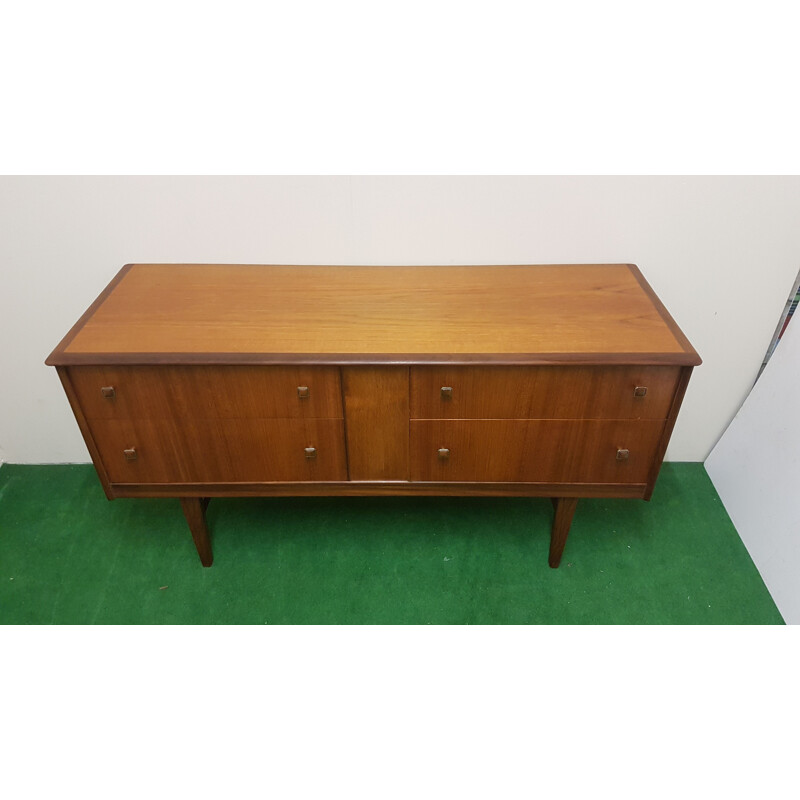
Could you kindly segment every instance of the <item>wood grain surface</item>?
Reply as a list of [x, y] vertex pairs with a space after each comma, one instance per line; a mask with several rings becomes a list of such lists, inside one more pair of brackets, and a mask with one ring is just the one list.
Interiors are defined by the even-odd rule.
[[348, 367], [342, 369], [342, 376], [346, 422], [347, 453], [350, 479], [355, 481], [372, 480], [408, 480], [408, 440], [409, 410], [408, 367], [377, 366], [373, 367]]
[[213, 554], [205, 514], [208, 498], [182, 497], [180, 501], [182, 509], [197, 549], [203, 567], [210, 567], [213, 563]]
[[311, 354], [320, 359], [353, 355], [390, 363], [393, 358], [424, 362], [427, 356], [516, 356], [535, 361], [537, 355], [608, 360], [637, 354], [656, 363], [699, 363], [699, 358], [671, 320], [666, 318], [640, 274], [628, 265], [365, 267], [206, 265], [150, 265], [131, 265], [103, 298], [50, 356], [51, 364], [85, 363], [104, 355], [156, 361], [220, 357], [231, 361], [269, 355]]
[[681, 368], [678, 383], [661, 437], [659, 441], [648, 478], [648, 487], [644, 497], [645, 500], [651, 500], [657, 478], [681, 407], [693, 369], [693, 367], [689, 366]]
[[574, 514], [577, 507], [578, 498], [568, 497], [553, 498], [554, 506], [554, 517], [552, 529], [548, 563], [551, 568], [557, 568], [560, 563]]
[[[665, 419], [671, 406], [681, 368], [648, 366], [632, 367], [503, 367], [411, 367], [410, 378], [411, 417], [418, 419], [485, 419], [496, 418], [519, 419], [531, 418], [538, 419]], [[633, 396], [635, 387], [646, 387], [647, 393], [642, 397]], [[442, 386], [453, 390], [443, 397]]]
[[99, 450], [95, 441], [87, 419], [82, 409], [81, 404], [70, 376], [70, 370], [64, 367], [57, 367], [56, 371], [64, 389], [80, 430], [83, 437], [107, 499], [112, 500], [115, 496]]
[[[417, 481], [454, 481], [527, 482], [646, 483], [665, 421], [638, 420], [628, 421], [569, 420], [413, 420], [411, 424], [411, 479]], [[616, 459], [618, 449], [629, 449], [629, 458], [623, 462]], [[438, 454], [440, 447], [449, 450], [449, 457], [443, 460]]]
[[[130, 419], [208, 419], [247, 418], [343, 418], [339, 368], [333, 367], [213, 366], [149, 366], [109, 367], [74, 366], [69, 368], [69, 373], [81, 406], [87, 418]], [[101, 395], [101, 387], [113, 387], [115, 395], [112, 400]], [[308, 396], [300, 398], [298, 387], [308, 388]]]
[[[208, 422], [203, 420], [135, 419], [125, 420], [96, 419], [88, 421], [92, 434], [112, 483], [213, 483], [233, 481], [347, 481], [343, 420], [229, 419]], [[125, 459], [123, 450], [134, 448], [138, 456], [132, 462]], [[306, 458], [305, 447], [316, 447], [316, 458]]]
[[571, 483], [528, 482], [524, 483], [461, 482], [361, 481], [339, 482], [251, 482], [147, 484], [143, 483], [117, 483], [112, 485], [115, 497], [250, 497], [273, 496], [405, 496], [543, 497], [550, 499], [556, 496], [587, 497], [642, 498], [647, 484]]

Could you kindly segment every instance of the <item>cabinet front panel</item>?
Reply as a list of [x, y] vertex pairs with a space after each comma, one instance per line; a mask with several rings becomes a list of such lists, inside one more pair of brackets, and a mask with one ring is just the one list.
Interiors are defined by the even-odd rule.
[[187, 366], [150, 366], [96, 367], [70, 367], [69, 373], [86, 419], [252, 419], [275, 418], [343, 418], [339, 367]]
[[679, 367], [642, 366], [598, 367], [575, 366], [507, 367], [419, 367], [410, 369], [410, 403], [412, 419], [666, 419], [679, 377]]
[[269, 419], [221, 420], [212, 425], [196, 420], [173, 421], [161, 419], [112, 420], [97, 419], [89, 421], [90, 427], [111, 483], [158, 483], [189, 482], [212, 483], [275, 481], [347, 481], [343, 422], [339, 420], [275, 420]]
[[354, 366], [342, 368], [343, 393], [345, 400], [347, 449], [350, 479], [356, 481], [395, 480], [408, 480], [408, 431], [409, 419], [408, 396], [408, 367], [366, 366]]
[[664, 425], [663, 421], [610, 421], [490, 420], [411, 421], [411, 481], [565, 482], [570, 483], [646, 483]]

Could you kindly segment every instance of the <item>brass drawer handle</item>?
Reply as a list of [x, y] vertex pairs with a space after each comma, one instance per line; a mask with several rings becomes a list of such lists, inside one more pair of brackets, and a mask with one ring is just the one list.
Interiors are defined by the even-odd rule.
[[448, 460], [450, 455], [450, 450], [447, 448], [440, 448], [438, 451], [438, 456], [440, 460]]
[[441, 389], [441, 395], [442, 399], [452, 399], [452, 395], [453, 389], [449, 386], [442, 386]]
[[315, 447], [306, 447], [304, 450], [306, 459], [315, 459], [317, 455], [317, 451]]
[[127, 461], [132, 461], [137, 460], [138, 454], [135, 448], [130, 448], [128, 449], [124, 449], [123, 452], [124, 456]]
[[642, 397], [646, 396], [647, 392], [647, 387], [641, 386], [636, 386], [634, 390], [634, 397]]
[[101, 387], [100, 391], [103, 397], [109, 399], [115, 399], [115, 388], [112, 386], [107, 386], [105, 387]]
[[305, 399], [309, 397], [309, 386], [297, 386], [297, 392], [299, 399]]
[[628, 460], [629, 456], [629, 449], [618, 449], [616, 455], [616, 460], [623, 461]]

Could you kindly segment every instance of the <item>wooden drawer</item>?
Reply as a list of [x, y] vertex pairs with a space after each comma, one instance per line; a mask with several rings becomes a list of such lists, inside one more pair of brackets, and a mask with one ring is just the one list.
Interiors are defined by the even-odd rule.
[[[668, 415], [679, 376], [679, 368], [668, 366], [618, 366], [452, 367], [420, 367], [410, 369], [410, 406], [412, 419], [665, 419]], [[647, 388], [645, 396], [634, 396], [635, 387]], [[442, 387], [450, 387], [452, 391], [445, 397]]]
[[[69, 373], [84, 414], [89, 419], [197, 419], [342, 418], [342, 406], [339, 369], [335, 367], [189, 366], [138, 366], [106, 367], [70, 367]], [[105, 387], [113, 387], [113, 397], [105, 397], [101, 390]], [[297, 387], [308, 387], [307, 397], [301, 397]]]
[[[112, 483], [203, 483], [313, 481], [347, 481], [343, 424], [341, 420], [238, 419], [220, 420], [211, 425], [189, 419], [180, 422], [163, 419], [140, 419], [128, 420], [96, 419], [89, 422], [95, 442]], [[136, 460], [127, 460], [123, 451], [133, 448], [136, 452]], [[308, 446], [315, 448], [314, 458], [308, 458], [305, 450]]]
[[[613, 483], [646, 483], [664, 425], [664, 421], [608, 421], [594, 420], [572, 421], [530, 420], [425, 420], [411, 422], [411, 481], [420, 481]], [[628, 460], [617, 460], [617, 450], [629, 450]], [[446, 458], [441, 458], [438, 451], [443, 448], [450, 452]]]

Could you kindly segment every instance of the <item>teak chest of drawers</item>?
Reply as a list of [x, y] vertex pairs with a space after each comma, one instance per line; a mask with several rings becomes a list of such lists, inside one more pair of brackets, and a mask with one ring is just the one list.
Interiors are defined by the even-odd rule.
[[552, 497], [555, 508], [548, 563], [558, 567], [578, 497], [650, 498], [692, 369], [700, 358], [634, 265], [355, 267], [148, 264], [125, 266], [46, 360], [56, 368], [108, 497], [178, 496], [204, 566], [213, 561], [204, 511], [210, 497], [268, 495], [520, 495]]

